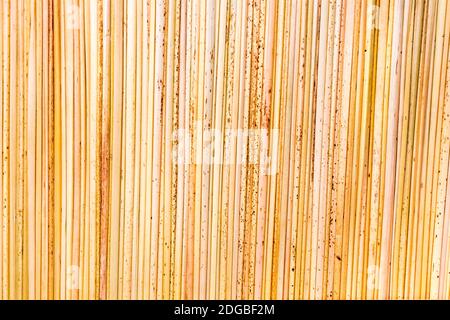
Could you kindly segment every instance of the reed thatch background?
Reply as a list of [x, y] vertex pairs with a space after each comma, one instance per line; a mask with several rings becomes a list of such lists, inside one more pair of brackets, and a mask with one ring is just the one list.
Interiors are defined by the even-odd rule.
[[449, 161], [450, 139], [450, 2], [445, 0], [135, 0], [41, 0], [0, 0], [0, 51], [1, 149], [0, 299], [357, 299], [450, 298], [450, 206]]

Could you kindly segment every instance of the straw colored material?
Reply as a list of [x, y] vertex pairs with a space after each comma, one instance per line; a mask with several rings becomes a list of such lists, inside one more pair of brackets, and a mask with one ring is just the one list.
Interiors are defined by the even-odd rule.
[[1, 157], [0, 204], [0, 299], [450, 299], [450, 2], [441, 0], [40, 0], [0, 0], [0, 143]]

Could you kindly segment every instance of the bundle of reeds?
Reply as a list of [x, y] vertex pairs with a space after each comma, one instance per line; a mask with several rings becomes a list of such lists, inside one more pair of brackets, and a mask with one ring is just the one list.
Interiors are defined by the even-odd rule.
[[443, 0], [130, 0], [0, 0], [1, 200], [0, 229], [0, 299], [450, 299], [450, 51], [450, 2]]

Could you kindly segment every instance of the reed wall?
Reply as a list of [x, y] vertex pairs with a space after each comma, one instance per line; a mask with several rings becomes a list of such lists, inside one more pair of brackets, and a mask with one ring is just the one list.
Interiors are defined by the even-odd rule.
[[0, 299], [450, 299], [450, 189], [449, 178], [450, 124], [450, 2], [443, 0], [141, 0], [41, 0], [0, 0], [1, 199], [0, 230]]

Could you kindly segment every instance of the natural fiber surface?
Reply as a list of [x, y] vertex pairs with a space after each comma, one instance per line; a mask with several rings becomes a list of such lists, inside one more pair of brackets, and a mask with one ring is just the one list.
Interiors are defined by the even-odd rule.
[[450, 0], [135, 0], [0, 0], [0, 97], [1, 203], [0, 226], [0, 299], [450, 299], [450, 205], [449, 162], [450, 140]]

